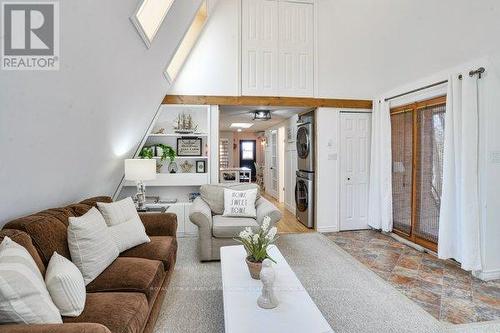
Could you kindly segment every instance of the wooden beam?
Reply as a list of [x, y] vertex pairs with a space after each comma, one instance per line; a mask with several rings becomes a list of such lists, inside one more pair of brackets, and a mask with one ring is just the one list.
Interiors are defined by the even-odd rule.
[[372, 100], [338, 99], [310, 98], [282, 97], [276, 97], [240, 96], [205, 96], [183, 95], [167, 95], [163, 100], [162, 104], [174, 104], [197, 105], [231, 105], [264, 106], [277, 106], [300, 107], [322, 107], [343, 108], [366, 109], [372, 109]]

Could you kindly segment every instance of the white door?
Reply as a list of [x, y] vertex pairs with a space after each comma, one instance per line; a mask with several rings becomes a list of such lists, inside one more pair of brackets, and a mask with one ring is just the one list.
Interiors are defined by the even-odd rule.
[[278, 9], [279, 15], [279, 36], [278, 87], [280, 96], [313, 96], [314, 46], [314, 12], [312, 3], [305, 3], [280, 1]]
[[277, 96], [278, 86], [278, 0], [242, 0], [242, 61], [241, 65], [242, 73], [242, 94], [249, 96]]
[[340, 230], [349, 230], [368, 229], [367, 213], [368, 209], [368, 189], [369, 177], [371, 126], [371, 114], [367, 113], [341, 113], [340, 150], [340, 175], [341, 179], [340, 200]]
[[270, 161], [269, 170], [270, 186], [268, 190], [269, 194], [279, 201], [279, 194], [278, 190], [279, 186], [279, 175], [278, 170], [279, 172], [278, 149], [278, 131], [273, 129], [270, 133]]

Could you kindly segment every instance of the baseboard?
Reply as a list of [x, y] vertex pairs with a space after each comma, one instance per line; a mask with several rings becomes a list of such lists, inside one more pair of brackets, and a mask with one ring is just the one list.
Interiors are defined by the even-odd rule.
[[335, 226], [326, 226], [324, 227], [318, 227], [317, 226], [316, 231], [322, 233], [334, 232], [338, 232], [340, 230]]
[[488, 281], [500, 279], [500, 269], [496, 270], [484, 271], [473, 271], [472, 275], [473, 274], [476, 277], [484, 281]]
[[295, 209], [296, 211], [295, 207], [294, 207], [290, 205], [285, 203], [285, 208], [291, 213], [295, 215], [296, 212]]

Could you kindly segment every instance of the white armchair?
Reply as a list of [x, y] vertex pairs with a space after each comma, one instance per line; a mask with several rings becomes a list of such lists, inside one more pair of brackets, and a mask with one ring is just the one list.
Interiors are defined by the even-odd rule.
[[265, 216], [271, 217], [271, 227], [275, 225], [282, 217], [281, 212], [270, 202], [262, 197], [258, 198], [256, 202], [256, 218], [232, 217], [226, 217], [222, 216], [223, 206], [223, 196], [224, 188], [230, 188], [236, 190], [242, 190], [259, 186], [252, 184], [222, 184], [218, 185], [205, 185], [200, 189], [201, 197], [196, 198], [191, 206], [189, 218], [199, 229], [200, 261], [220, 260], [220, 247], [238, 244], [233, 238], [238, 236], [239, 232], [246, 227], [257, 228], [261, 225]]

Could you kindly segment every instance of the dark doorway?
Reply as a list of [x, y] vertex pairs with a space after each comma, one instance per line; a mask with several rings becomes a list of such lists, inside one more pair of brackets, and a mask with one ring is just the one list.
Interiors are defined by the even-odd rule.
[[255, 181], [256, 177], [256, 170], [255, 166], [256, 158], [256, 140], [240, 140], [239, 144], [240, 148], [240, 167], [246, 167], [251, 169], [252, 181]]

